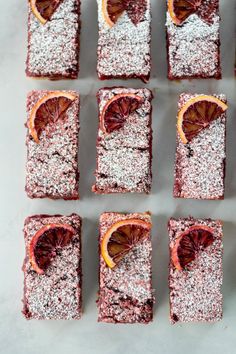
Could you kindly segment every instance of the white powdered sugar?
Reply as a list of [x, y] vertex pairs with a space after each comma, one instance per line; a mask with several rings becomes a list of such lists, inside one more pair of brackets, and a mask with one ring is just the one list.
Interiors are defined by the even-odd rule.
[[98, 44], [98, 57], [97, 70], [100, 77], [143, 77], [146, 81], [149, 77], [151, 64], [150, 61], [150, 52], [151, 30], [150, 26], [151, 20], [150, 5], [150, 1], [147, 0], [147, 8], [142, 20], [136, 25], [133, 23], [126, 12], [123, 13], [115, 25], [111, 28], [108, 26], [103, 17], [102, 10], [102, 0], [97, 0], [98, 6], [99, 35]]
[[167, 13], [167, 19], [166, 23], [168, 43], [169, 77], [171, 79], [185, 78], [197, 76], [206, 77], [219, 77], [219, 28], [220, 18], [218, 14], [213, 14], [212, 23], [208, 23], [201, 18], [196, 14], [190, 15], [186, 21], [180, 26], [174, 24], [168, 12]]
[[[207, 128], [203, 130], [187, 144], [184, 144], [181, 140], [177, 131], [177, 144], [175, 170], [175, 177], [174, 196], [176, 197], [202, 199], [219, 199], [224, 197], [224, 182], [225, 172], [224, 168], [226, 155], [225, 149], [226, 119], [226, 115], [224, 112], [219, 118], [211, 123]], [[199, 95], [183, 94], [180, 96], [179, 109], [191, 98]], [[224, 102], [226, 102], [226, 97], [223, 95], [214, 95]]]
[[28, 76], [50, 77], [54, 78], [59, 77], [76, 77], [78, 72], [79, 39], [79, 10], [80, 0], [63, 0], [52, 16], [52, 18], [45, 24], [41, 24], [32, 11], [29, 3], [28, 34], [28, 45], [27, 68], [26, 72]]
[[169, 230], [170, 250], [171, 250], [177, 238], [190, 227], [194, 225], [203, 225], [212, 228], [213, 232], [214, 240], [213, 244], [198, 252], [196, 259], [189, 264], [184, 270], [177, 270], [171, 261], [169, 267], [170, 304], [171, 323], [182, 322], [195, 322], [199, 321], [210, 322], [219, 321], [222, 317], [222, 295], [221, 291], [222, 281], [222, 257], [223, 253], [222, 232], [222, 224], [220, 221], [198, 219], [189, 218], [187, 219], [170, 219], [169, 224]]
[[100, 117], [105, 104], [115, 95], [122, 93], [131, 93], [136, 94], [144, 100], [138, 110], [129, 115], [123, 127], [109, 134], [105, 132], [99, 127], [97, 143], [97, 160], [96, 183], [93, 188], [94, 192], [103, 193], [128, 192], [150, 193], [151, 183], [151, 141], [152, 137], [151, 122], [151, 103], [152, 95], [149, 89], [135, 89], [114, 88], [110, 89], [101, 89], [98, 94]]

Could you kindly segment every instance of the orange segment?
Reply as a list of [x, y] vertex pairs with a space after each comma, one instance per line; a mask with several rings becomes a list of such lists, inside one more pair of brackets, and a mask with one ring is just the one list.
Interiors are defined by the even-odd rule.
[[177, 121], [177, 127], [179, 135], [181, 139], [184, 144], [188, 143], [204, 129], [206, 128], [224, 112], [228, 108], [226, 104], [219, 99], [213, 96], [207, 95], [199, 95], [188, 100], [180, 110], [178, 114]]
[[55, 123], [61, 118], [62, 118], [65, 113], [69, 107], [76, 98], [76, 96], [70, 93], [58, 91], [53, 92], [48, 94], [44, 96], [40, 99], [37, 102], [33, 107], [30, 114], [28, 122], [28, 126], [30, 135], [32, 136], [36, 143], [39, 143], [39, 136], [41, 132], [45, 127], [45, 126], [51, 122]]
[[75, 232], [74, 228], [67, 224], [48, 224], [39, 229], [36, 233], [32, 238], [29, 247], [29, 258], [33, 269], [39, 274], [44, 274], [45, 271], [51, 263], [55, 256], [56, 258], [57, 250], [62, 248], [66, 246], [70, 243], [72, 237], [74, 236]]
[[191, 14], [196, 13], [198, 9], [201, 4], [202, 0], [168, 0], [168, 10], [173, 22], [177, 25], [181, 25]]
[[191, 227], [182, 234], [177, 238], [171, 252], [171, 258], [172, 262], [177, 270], [182, 270], [190, 263], [196, 258], [197, 254], [210, 245], [214, 242], [213, 229], [203, 225], [196, 225]]
[[110, 268], [114, 268], [135, 245], [145, 239], [149, 234], [151, 227], [150, 223], [140, 219], [125, 219], [114, 224], [108, 230], [104, 236], [101, 245], [101, 253], [106, 263]]
[[114, 25], [125, 10], [125, 1], [123, 0], [102, 0], [102, 11], [103, 17], [105, 21], [109, 27], [113, 27]]
[[30, 0], [30, 3], [32, 11], [36, 18], [43, 24], [44, 24], [49, 20], [50, 20], [53, 14], [56, 10], [60, 4], [62, 0]]
[[120, 94], [116, 95], [111, 99], [107, 102], [102, 111], [100, 120], [101, 124], [101, 129], [105, 132], [110, 133], [123, 127], [128, 116], [137, 110], [140, 106], [143, 100], [141, 97], [134, 94], [124, 93], [126, 94]]

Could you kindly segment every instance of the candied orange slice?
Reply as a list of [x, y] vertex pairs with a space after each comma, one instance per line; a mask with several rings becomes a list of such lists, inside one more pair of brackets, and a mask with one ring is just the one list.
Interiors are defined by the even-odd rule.
[[61, 117], [62, 119], [65, 113], [72, 103], [76, 98], [76, 96], [70, 93], [58, 91], [54, 91], [44, 96], [40, 99], [37, 102], [33, 107], [30, 114], [28, 122], [28, 126], [30, 135], [32, 136], [36, 143], [39, 143], [39, 136], [41, 132], [45, 127], [48, 124], [52, 122], [56, 123]]
[[143, 220], [133, 218], [135, 219], [126, 219], [115, 223], [108, 230], [105, 234], [102, 240], [101, 247], [101, 253], [106, 263], [110, 268], [114, 268], [135, 245], [145, 239], [148, 235], [150, 231], [151, 227], [151, 223], [147, 222]]
[[214, 242], [213, 229], [203, 225], [196, 225], [191, 227], [182, 234], [177, 238], [171, 252], [171, 258], [174, 265], [177, 270], [182, 270], [190, 263], [196, 258], [197, 254], [209, 246]]
[[137, 110], [140, 106], [143, 100], [141, 97], [134, 94], [124, 93], [126, 94], [120, 94], [116, 95], [107, 102], [102, 111], [100, 122], [101, 122], [101, 129], [105, 132], [110, 133], [123, 127], [126, 120], [128, 116]]
[[102, 0], [102, 11], [103, 17], [105, 21], [109, 27], [113, 27], [114, 25], [125, 10], [126, 8], [125, 1], [123, 0]]
[[49, 20], [50, 20], [53, 14], [56, 10], [60, 4], [62, 0], [30, 0], [30, 3], [32, 11], [36, 18], [43, 24], [44, 24]]
[[29, 258], [33, 269], [39, 274], [44, 274], [45, 271], [51, 263], [54, 258], [57, 254], [57, 250], [62, 248], [68, 245], [75, 234], [76, 233], [73, 227], [67, 224], [48, 224], [39, 229], [36, 233], [32, 238], [29, 247]]
[[194, 13], [196, 13], [198, 9], [201, 4], [202, 0], [168, 0], [168, 10], [173, 22], [177, 25], [181, 25], [188, 17]]
[[213, 96], [207, 95], [199, 95], [188, 100], [179, 111], [177, 121], [177, 128], [181, 139], [184, 144], [188, 143], [204, 129], [206, 128], [224, 112], [225, 112], [228, 107], [224, 102], [217, 98]]

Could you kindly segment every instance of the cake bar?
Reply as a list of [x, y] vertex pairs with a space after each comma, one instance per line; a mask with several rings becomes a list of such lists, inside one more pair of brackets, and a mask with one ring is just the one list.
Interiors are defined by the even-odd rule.
[[[27, 103], [27, 113], [28, 117], [27, 122], [27, 135], [26, 142], [27, 148], [26, 179], [26, 190], [27, 194], [30, 198], [34, 198], [69, 199], [79, 199], [78, 185], [79, 181], [78, 158], [79, 111], [79, 95], [73, 91], [49, 91], [44, 90], [40, 91], [32, 91], [28, 94]], [[45, 98], [55, 94], [61, 94], [72, 95], [74, 99], [69, 107], [63, 113], [60, 117], [53, 117], [47, 113], [52, 112], [55, 98], [49, 99], [46, 103], [41, 105], [41, 121], [49, 120], [40, 133], [38, 142], [35, 141], [29, 128], [32, 114], [36, 106]], [[58, 106], [55, 106], [56, 114]], [[62, 97], [62, 104], [64, 102]]]
[[[204, 129], [190, 141], [186, 144], [183, 143], [177, 130], [177, 140], [175, 167], [174, 189], [173, 193], [174, 197], [178, 198], [211, 199], [224, 199], [225, 182], [224, 184], [225, 176], [226, 142], [226, 113], [224, 112], [215, 120], [211, 122], [209, 126]], [[198, 94], [184, 93], [180, 95], [178, 106], [179, 110], [180, 111], [184, 104], [194, 97], [198, 97]], [[226, 96], [222, 94], [212, 96], [219, 98], [221, 101], [226, 102]]]
[[[167, 37], [168, 74], [168, 78], [171, 80], [176, 80], [196, 78], [210, 78], [221, 79], [220, 52], [220, 36], [219, 32], [220, 28], [219, 3], [219, 0], [203, 0], [199, 2], [199, 1], [186, 2], [189, 8], [191, 4], [195, 7], [197, 3], [201, 4], [182, 22], [177, 25], [169, 4], [168, 4], [166, 25]], [[167, 0], [167, 4], [173, 2]], [[183, 5], [184, 1], [180, 4]]]
[[80, 22], [80, 0], [58, 0], [59, 6], [57, 6], [49, 19], [44, 23], [40, 22], [40, 19], [35, 15], [35, 11], [32, 6], [33, 1], [28, 1], [28, 49], [26, 65], [26, 75], [30, 77], [39, 78], [47, 78], [52, 80], [67, 79], [77, 79], [79, 68], [79, 52], [80, 46], [79, 42]]
[[151, 103], [152, 97], [151, 91], [147, 89], [128, 89], [120, 87], [107, 88], [100, 89], [97, 95], [99, 110], [99, 125], [97, 143], [97, 166], [95, 174], [96, 178], [96, 182], [92, 189], [97, 194], [116, 193], [134, 192], [143, 193], [149, 193], [151, 188], [152, 175], [151, 171], [152, 153]]
[[150, 230], [142, 241], [136, 244], [120, 261], [114, 268], [109, 268], [102, 255], [101, 248], [102, 241], [107, 231], [117, 223], [125, 220], [136, 219], [151, 223], [151, 218], [149, 213], [122, 214], [113, 212], [106, 212], [101, 215], [100, 220], [100, 236], [99, 240], [100, 258], [99, 289], [99, 295], [97, 303], [99, 312], [98, 319], [99, 322], [115, 323], [142, 323], [147, 324], [152, 320], [153, 314], [153, 301], [154, 303], [152, 284], [151, 256], [152, 246], [151, 248]]
[[[168, 223], [170, 247], [169, 281], [170, 295], [170, 320], [172, 324], [184, 322], [214, 322], [222, 319], [222, 295], [221, 291], [222, 281], [222, 257], [223, 253], [222, 236], [222, 223], [218, 220], [189, 218], [170, 219]], [[176, 244], [182, 247], [186, 246], [185, 251], [183, 248], [178, 250], [178, 255], [182, 255], [181, 262], [184, 263], [184, 259], [183, 255], [192, 256], [195, 249], [196, 250], [195, 259], [180, 269], [178, 263], [176, 263]], [[178, 242], [183, 235], [189, 235], [190, 230], [192, 238], [185, 239], [184, 243]], [[200, 237], [196, 230], [202, 229]]]
[[[82, 282], [81, 259], [81, 218], [75, 214], [68, 216], [56, 215], [52, 216], [46, 215], [36, 215], [29, 217], [25, 220], [24, 233], [25, 240], [26, 254], [23, 266], [24, 276], [24, 284], [23, 313], [26, 319], [48, 320], [52, 319], [56, 320], [60, 319], [69, 320], [74, 319], [78, 320], [81, 316], [81, 288]], [[36, 260], [39, 264], [47, 266], [43, 273], [39, 271], [32, 261], [32, 240], [36, 239], [38, 232], [42, 234], [33, 250], [36, 250]], [[44, 261], [46, 260], [38, 256], [45, 257], [45, 251], [52, 247], [54, 256], [49, 265]], [[73, 234], [69, 240], [69, 233], [63, 233], [63, 228], [73, 229]], [[48, 228], [44, 234], [40, 231]], [[49, 259], [52, 257], [49, 253]], [[63, 239], [63, 236], [68, 237]], [[55, 245], [57, 246], [55, 251]]]
[[[119, 4], [115, 1], [111, 1], [108, 5], [108, 13], [103, 0], [97, 0], [98, 8], [98, 14], [99, 32], [97, 56], [97, 69], [98, 75], [100, 80], [111, 79], [120, 79], [139, 78], [144, 82], [148, 82], [150, 76], [151, 62], [150, 50], [151, 34], [151, 17], [150, 0], [124, 1]], [[114, 2], [115, 10], [116, 21], [111, 17], [109, 19], [109, 8], [112, 13], [112, 2]], [[115, 23], [110, 22], [113, 19]]]

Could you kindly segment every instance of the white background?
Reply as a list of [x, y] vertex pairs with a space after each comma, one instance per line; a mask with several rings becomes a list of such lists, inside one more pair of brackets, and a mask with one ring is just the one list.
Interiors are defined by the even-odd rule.
[[[25, 76], [27, 0], [0, 0], [1, 7], [0, 24], [0, 163], [0, 199], [1, 203], [0, 216], [0, 353], [9, 354], [52, 354], [77, 353], [81, 354], [156, 353], [196, 353], [233, 354], [236, 350], [236, 175], [236, 146], [235, 81], [233, 72], [234, 52], [234, 0], [221, 0], [221, 25], [223, 80], [194, 80], [181, 83], [169, 82], [166, 78], [165, 19], [165, 0], [153, 0], [152, 51], [153, 63], [152, 78], [148, 86], [155, 94], [153, 116], [154, 139], [153, 144], [153, 187], [151, 196], [125, 195], [95, 196], [91, 192], [96, 153], [97, 107], [95, 96], [97, 90], [103, 86], [122, 85], [129, 87], [144, 87], [143, 83], [136, 80], [99, 82], [96, 75], [97, 11], [95, 0], [82, 0], [81, 68], [79, 80], [54, 82], [27, 79]], [[24, 218], [35, 213], [56, 213], [69, 214], [77, 211], [83, 218], [84, 223], [83, 234], [83, 316], [80, 321], [26, 321], [21, 314], [23, 287], [23, 275], [21, 268], [24, 256], [23, 227]], [[97, 251], [98, 219], [101, 212], [106, 211], [139, 212], [149, 210], [153, 213], [153, 283], [157, 297], [153, 323], [149, 325], [113, 325], [97, 323], [96, 295], [97, 289], [98, 258]], [[80, 185], [81, 201], [29, 200], [24, 191], [26, 149], [24, 124], [26, 117], [25, 109], [26, 93], [32, 89], [78, 89], [82, 96], [80, 147], [80, 164], [81, 176]], [[166, 225], [170, 216], [189, 216], [220, 218], [224, 221], [224, 280], [223, 284], [224, 304], [224, 320], [215, 324], [188, 324], [171, 326], [169, 322], [168, 285], [168, 241]], [[226, 93], [229, 101], [227, 132], [227, 156], [226, 197], [224, 201], [174, 200], [172, 196], [175, 137], [175, 125], [178, 94], [183, 91], [206, 93]]]

